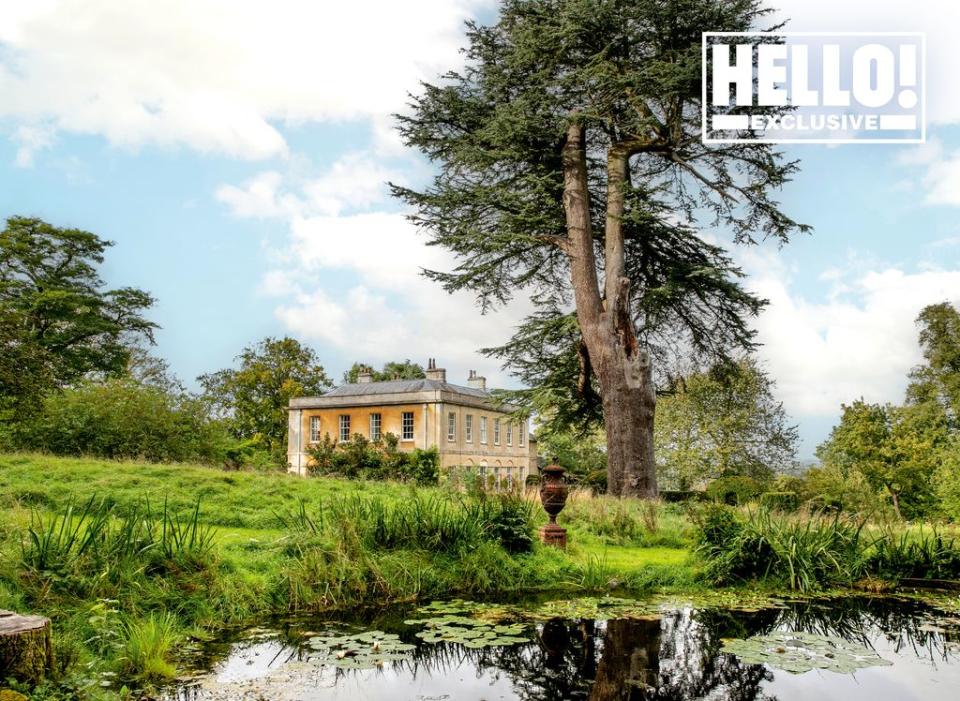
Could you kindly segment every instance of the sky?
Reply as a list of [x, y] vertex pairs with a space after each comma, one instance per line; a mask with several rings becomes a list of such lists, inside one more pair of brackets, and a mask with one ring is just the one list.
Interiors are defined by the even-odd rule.
[[[398, 142], [391, 119], [421, 82], [462, 65], [463, 22], [471, 17], [490, 22], [497, 10], [493, 0], [391, 0], [234, 2], [230, 0], [29, 0], [0, 0], [0, 216], [38, 216], [56, 225], [83, 228], [115, 242], [102, 271], [109, 286], [140, 286], [158, 298], [151, 317], [160, 325], [156, 350], [184, 380], [230, 365], [243, 347], [268, 335], [291, 335], [314, 348], [334, 378], [357, 359], [376, 364], [392, 359], [436, 357], [455, 383], [475, 368], [495, 386], [515, 386], [508, 373], [476, 350], [505, 341], [530, 306], [522, 298], [498, 312], [482, 316], [469, 294], [450, 295], [417, 273], [423, 268], [448, 269], [453, 261], [442, 249], [427, 247], [387, 191], [386, 181], [416, 185], [430, 177], [430, 164]], [[920, 360], [914, 318], [924, 305], [948, 300], [960, 304], [960, 90], [956, 90], [960, 4], [953, 0], [778, 0], [778, 16], [794, 31], [921, 31], [927, 34], [928, 139], [923, 145], [790, 145], [787, 155], [801, 160], [801, 171], [779, 196], [787, 213], [815, 229], [782, 248], [772, 244], [732, 251], [753, 289], [771, 302], [756, 324], [759, 353], [790, 416], [801, 427], [801, 457], [809, 458], [837, 420], [843, 401], [901, 402], [908, 370]]]

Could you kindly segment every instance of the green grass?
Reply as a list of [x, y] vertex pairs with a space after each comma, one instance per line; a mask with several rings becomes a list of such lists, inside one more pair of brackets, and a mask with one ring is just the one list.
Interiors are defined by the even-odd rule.
[[395, 483], [302, 478], [283, 474], [227, 472], [212, 468], [14, 454], [0, 456], [0, 608], [47, 615], [53, 618], [59, 673], [36, 698], [121, 698], [119, 687], [141, 688], [175, 674], [180, 640], [226, 624], [254, 622], [278, 613], [312, 613], [452, 596], [509, 598], [543, 590], [570, 591], [625, 589], [635, 592], [696, 587], [697, 569], [689, 557], [690, 527], [676, 510], [664, 506], [644, 507], [635, 502], [575, 497], [562, 520], [570, 530], [570, 548], [565, 552], [530, 541], [536, 527], [546, 521], [540, 506], [532, 501], [470, 498], [446, 490]]

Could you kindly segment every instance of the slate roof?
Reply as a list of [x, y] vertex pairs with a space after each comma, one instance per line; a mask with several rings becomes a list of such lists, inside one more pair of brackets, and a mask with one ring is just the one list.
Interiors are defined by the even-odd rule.
[[456, 393], [475, 397], [479, 399], [490, 399], [492, 395], [488, 391], [453, 384], [437, 380], [423, 379], [413, 379], [409, 380], [397, 380], [378, 382], [344, 384], [322, 395], [328, 397], [369, 396], [383, 394], [410, 393], [428, 391], [442, 391]]

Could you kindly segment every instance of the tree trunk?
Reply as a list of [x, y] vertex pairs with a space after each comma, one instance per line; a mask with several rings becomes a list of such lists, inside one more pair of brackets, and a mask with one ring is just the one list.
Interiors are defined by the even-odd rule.
[[567, 229], [565, 248], [569, 260], [578, 320], [591, 365], [600, 385], [607, 441], [608, 492], [615, 495], [655, 498], [658, 494], [653, 446], [653, 425], [655, 410], [655, 396], [649, 355], [639, 347], [631, 313], [629, 280], [625, 275], [625, 250], [622, 226], [628, 177], [629, 151], [612, 147], [608, 157], [608, 201], [605, 240], [604, 290], [601, 295], [591, 222], [586, 160], [586, 142], [583, 126], [570, 125], [563, 150], [564, 201]]
[[888, 485], [887, 487], [888, 491], [891, 496], [894, 509], [898, 519], [903, 521], [900, 505], [899, 493], [893, 489]]
[[25, 683], [36, 683], [52, 668], [53, 660], [50, 620], [39, 616], [23, 616], [7, 611], [0, 611], [0, 679], [11, 677]]

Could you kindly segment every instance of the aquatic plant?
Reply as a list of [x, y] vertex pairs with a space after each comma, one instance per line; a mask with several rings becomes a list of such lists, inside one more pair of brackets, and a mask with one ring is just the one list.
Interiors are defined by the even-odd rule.
[[417, 646], [402, 642], [397, 634], [374, 631], [367, 631], [362, 633], [347, 635], [313, 636], [306, 642], [312, 651], [310, 658], [324, 665], [329, 665], [344, 669], [368, 669], [381, 666], [388, 662], [409, 659]]
[[789, 632], [724, 641], [722, 651], [734, 654], [746, 663], [765, 664], [795, 674], [799, 674], [815, 669], [844, 673], [851, 673], [862, 668], [892, 664], [873, 650], [862, 645], [842, 638], [802, 632]]

